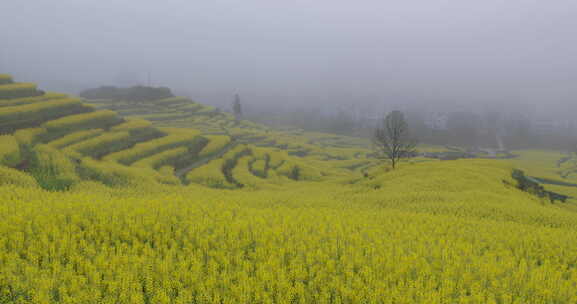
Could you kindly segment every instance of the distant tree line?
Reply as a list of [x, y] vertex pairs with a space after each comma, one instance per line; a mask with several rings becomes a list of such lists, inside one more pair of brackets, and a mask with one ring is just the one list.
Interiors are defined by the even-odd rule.
[[121, 88], [113, 86], [103, 86], [98, 88], [88, 89], [81, 92], [80, 96], [87, 99], [100, 99], [121, 100], [137, 102], [142, 102], [161, 99], [165, 98], [174, 97], [170, 89], [166, 87], [133, 86], [128, 88]]
[[[497, 149], [504, 148], [508, 150], [538, 148], [554, 149], [565, 152], [574, 149], [577, 138], [577, 132], [565, 131], [554, 131], [547, 133], [540, 132], [533, 127], [530, 119], [506, 119], [496, 112], [491, 112], [480, 114], [464, 111], [447, 112], [443, 128], [433, 128], [427, 123], [426, 114], [418, 109], [404, 111], [405, 118], [410, 121], [409, 132], [422, 143], [440, 145], [448, 145], [469, 148], [492, 148]], [[371, 120], [355, 118], [352, 112], [342, 109], [330, 113], [324, 112], [319, 107], [310, 107], [290, 108], [282, 110], [263, 107], [247, 107], [245, 118], [267, 124], [280, 126], [284, 125], [295, 126], [307, 130], [371, 138], [378, 120]]]
[[360, 136], [369, 136], [369, 133], [359, 133], [367, 131], [358, 127], [350, 114], [345, 111], [340, 111], [333, 115], [329, 115], [323, 114], [320, 108], [300, 108], [280, 110], [276, 109], [271, 109], [264, 107], [255, 107], [247, 106], [244, 114], [244, 118], [254, 121], [274, 126], [289, 126], [298, 127], [306, 130], [332, 133], [336, 134]]

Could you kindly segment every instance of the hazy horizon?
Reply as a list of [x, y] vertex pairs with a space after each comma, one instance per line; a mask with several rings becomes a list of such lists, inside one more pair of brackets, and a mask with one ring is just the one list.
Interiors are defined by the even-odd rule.
[[576, 110], [577, 44], [574, 37], [577, 26], [577, 2], [566, 0], [552, 2], [534, 1], [369, 1], [354, 3], [347, 1], [300, 1], [281, 2], [259, 1], [214, 1], [203, 3], [176, 0], [158, 1], [117, 1], [40, 0], [21, 2], [10, 1], [0, 5], [0, 18], [4, 30], [0, 37], [0, 72], [12, 73], [19, 81], [32, 81], [47, 89], [73, 92], [102, 85], [147, 84], [149, 73], [152, 85], [163, 85], [203, 102], [214, 104], [228, 104], [236, 92], [251, 104], [284, 105], [394, 103], [446, 103], [464, 106], [475, 105], [532, 107], [536, 112], [552, 110], [560, 114]]

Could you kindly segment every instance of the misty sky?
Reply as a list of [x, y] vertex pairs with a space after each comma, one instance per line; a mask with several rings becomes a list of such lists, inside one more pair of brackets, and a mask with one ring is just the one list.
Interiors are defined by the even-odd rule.
[[432, 105], [439, 102], [464, 105], [513, 103], [517, 104], [552, 105], [564, 113], [577, 102], [577, 0], [451, 0], [359, 1], [317, 0], [258, 1], [130, 0], [48, 0], [2, 1], [0, 8], [0, 71], [12, 74], [20, 80], [37, 82], [44, 88], [74, 92], [83, 88], [111, 84], [146, 83], [150, 71], [153, 85], [167, 85], [206, 103], [228, 104], [237, 91], [246, 102], [276, 104], [419, 102]]

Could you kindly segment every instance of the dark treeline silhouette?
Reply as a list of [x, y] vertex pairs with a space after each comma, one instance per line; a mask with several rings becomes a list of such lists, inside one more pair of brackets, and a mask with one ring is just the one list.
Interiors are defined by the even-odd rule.
[[102, 86], [102, 87], [84, 90], [80, 94], [81, 97], [89, 99], [102, 99], [121, 100], [139, 102], [162, 99], [165, 98], [174, 97], [174, 96], [169, 88], [163, 87], [135, 86], [127, 88], [121, 88], [113, 86]]

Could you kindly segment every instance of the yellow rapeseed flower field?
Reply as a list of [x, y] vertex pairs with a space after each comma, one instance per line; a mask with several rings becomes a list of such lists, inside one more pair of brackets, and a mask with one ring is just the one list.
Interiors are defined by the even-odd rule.
[[[294, 183], [280, 190], [221, 190], [195, 186], [135, 186], [113, 189], [82, 182], [68, 192], [47, 192], [36, 187], [13, 183], [0, 186], [0, 299], [5, 303], [575, 303], [577, 299], [577, 214], [556, 208], [508, 185], [510, 168], [505, 162], [464, 160], [464, 161], [405, 164], [397, 171], [379, 174], [353, 184], [310, 182]], [[239, 161], [246, 164], [247, 156]]]
[[[366, 139], [310, 132], [292, 128], [274, 130], [180, 97], [145, 103], [98, 101], [99, 111], [78, 99], [36, 91], [35, 86], [15, 84], [9, 76], [0, 76], [0, 108], [0, 303], [128, 304], [329, 303], [432, 303], [552, 304], [577, 303], [577, 186], [576, 156], [548, 151], [514, 151], [519, 157], [509, 160], [472, 159], [444, 161], [418, 157], [402, 161], [395, 170], [373, 158]], [[553, 202], [520, 190], [511, 172], [516, 168], [524, 169], [527, 177], [541, 178], [545, 189], [572, 196], [565, 203]], [[108, 104], [133, 116], [150, 117], [154, 122], [124, 118], [102, 107]], [[444, 147], [422, 146], [424, 152], [443, 151]]]

